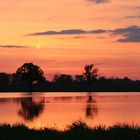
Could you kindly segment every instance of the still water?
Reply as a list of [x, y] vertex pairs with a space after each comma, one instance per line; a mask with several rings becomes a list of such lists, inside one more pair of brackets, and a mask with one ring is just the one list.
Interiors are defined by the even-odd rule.
[[140, 125], [140, 92], [135, 93], [131, 92], [127, 93], [122, 92], [116, 93], [111, 92], [99, 93], [101, 92], [93, 93], [85, 93], [75, 92], [71, 93], [65, 92], [59, 92], [57, 93], [31, 93], [33, 94], [27, 93], [0, 93], [0, 123], [8, 123], [12, 124], [17, 123], [22, 123], [30, 128], [34, 128], [39, 129], [46, 126], [49, 127], [55, 127], [59, 129], [62, 129], [73, 122], [78, 120], [82, 120], [90, 126], [95, 126], [99, 124], [109, 126], [119, 122], [126, 122], [135, 124]]

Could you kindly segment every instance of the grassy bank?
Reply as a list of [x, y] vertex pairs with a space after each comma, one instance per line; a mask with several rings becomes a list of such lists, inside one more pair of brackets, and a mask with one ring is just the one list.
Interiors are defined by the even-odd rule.
[[140, 140], [140, 127], [132, 125], [124, 124], [117, 124], [113, 126], [106, 128], [103, 126], [99, 126], [92, 128], [87, 126], [85, 123], [81, 122], [75, 122], [69, 126], [63, 131], [59, 131], [54, 129], [46, 128], [45, 128], [41, 130], [28, 129], [26, 126], [22, 125], [15, 125], [1, 124], [0, 127], [0, 140]]

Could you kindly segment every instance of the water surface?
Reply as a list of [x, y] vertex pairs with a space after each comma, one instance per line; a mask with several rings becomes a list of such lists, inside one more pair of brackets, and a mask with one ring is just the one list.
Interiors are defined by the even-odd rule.
[[86, 122], [90, 126], [100, 125], [98, 124], [109, 126], [115, 123], [120, 122], [125, 122], [132, 123], [140, 125], [140, 92], [135, 93], [131, 92], [126, 93], [122, 92], [116, 93], [111, 92], [99, 93], [101, 92], [93, 93], [80, 93], [75, 92], [71, 93], [63, 92], [64, 93], [58, 92], [60, 93], [31, 93], [33, 94], [27, 93], [0, 93], [0, 123], [8, 123], [12, 124], [17, 123], [22, 123], [31, 128], [33, 127], [38, 129], [46, 126], [49, 127], [56, 127], [62, 129], [69, 124], [74, 121], [78, 120], [82, 120]]

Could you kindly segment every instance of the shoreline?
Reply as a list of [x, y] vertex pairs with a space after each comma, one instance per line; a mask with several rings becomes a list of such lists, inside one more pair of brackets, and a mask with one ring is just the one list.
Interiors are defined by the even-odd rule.
[[86, 125], [87, 124], [81, 121], [78, 121], [71, 124], [63, 131], [58, 130], [54, 128], [45, 128], [37, 130], [27, 128], [25, 125], [21, 124], [16, 124], [12, 125], [6, 124], [0, 124], [0, 139], [3, 140], [13, 140], [11, 139], [18, 140], [28, 139], [33, 140], [45, 140], [43, 139], [55, 140], [59, 139], [64, 140], [78, 140], [76, 139], [85, 140], [89, 140], [94, 139], [94, 140], [98, 139], [105, 140], [133, 140], [139, 140], [140, 138], [140, 126], [132, 124], [124, 123], [118, 123], [114, 125], [109, 127], [104, 127], [106, 126], [99, 125], [95, 127], [90, 127]]

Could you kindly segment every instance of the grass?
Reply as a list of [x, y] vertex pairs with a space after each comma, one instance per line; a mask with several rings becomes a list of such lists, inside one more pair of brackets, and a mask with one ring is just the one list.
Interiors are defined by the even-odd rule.
[[99, 126], [101, 125], [92, 128], [87, 126], [84, 122], [78, 121], [79, 122], [75, 122], [70, 125], [63, 131], [58, 130], [51, 128], [45, 128], [40, 130], [30, 129], [25, 126], [21, 124], [10, 125], [8, 124], [1, 124], [0, 127], [0, 140], [140, 140], [140, 127], [138, 126], [127, 124], [117, 124], [107, 128], [104, 126]]

